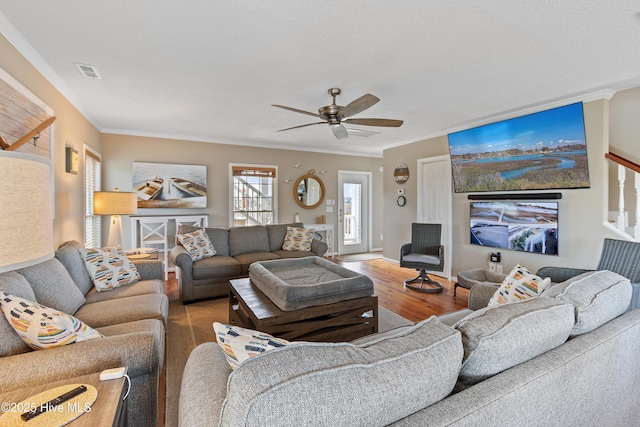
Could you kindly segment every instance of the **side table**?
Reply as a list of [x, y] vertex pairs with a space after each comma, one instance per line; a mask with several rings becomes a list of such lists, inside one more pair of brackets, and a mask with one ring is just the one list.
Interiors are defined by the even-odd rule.
[[10, 409], [15, 409], [15, 405], [31, 396], [62, 385], [80, 383], [93, 385], [97, 389], [98, 395], [91, 409], [67, 425], [74, 427], [114, 426], [121, 427], [127, 425], [127, 401], [123, 399], [127, 389], [126, 384], [126, 378], [100, 381], [100, 372], [45, 384], [7, 392], [0, 394], [0, 415]]

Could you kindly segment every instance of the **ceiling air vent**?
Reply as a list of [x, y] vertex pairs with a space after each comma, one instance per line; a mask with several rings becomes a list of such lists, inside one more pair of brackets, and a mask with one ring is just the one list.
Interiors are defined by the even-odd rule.
[[91, 65], [83, 64], [76, 63], [75, 65], [84, 76], [88, 78], [95, 79], [102, 79], [95, 67]]

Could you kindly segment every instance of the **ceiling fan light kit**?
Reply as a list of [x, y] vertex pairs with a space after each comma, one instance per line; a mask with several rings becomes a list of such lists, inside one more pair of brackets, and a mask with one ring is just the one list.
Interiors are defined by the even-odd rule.
[[[336, 97], [340, 95], [341, 91], [339, 88], [329, 88], [328, 93], [334, 99], [331, 105], [320, 107], [317, 114], [310, 112], [294, 108], [276, 104], [272, 104], [272, 106], [290, 111], [312, 116], [322, 119], [322, 121], [281, 129], [278, 132], [290, 130], [318, 124], [329, 124], [333, 132], [334, 136], [338, 139], [348, 138], [349, 134], [348, 129], [341, 123], [346, 123], [367, 126], [392, 127], [399, 127], [403, 124], [403, 120], [374, 118], [350, 118], [355, 115], [371, 107], [381, 100], [375, 96], [370, 94], [366, 94], [358, 98], [345, 106], [336, 105]], [[352, 134], [358, 135], [358, 131]], [[373, 132], [366, 135], [370, 136]]]

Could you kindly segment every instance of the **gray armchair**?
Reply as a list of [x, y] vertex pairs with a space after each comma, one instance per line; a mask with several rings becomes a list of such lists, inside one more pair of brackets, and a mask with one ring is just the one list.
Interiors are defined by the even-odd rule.
[[419, 274], [416, 278], [404, 281], [405, 286], [415, 291], [432, 293], [443, 292], [442, 284], [432, 279], [428, 275], [427, 270], [432, 271], [444, 271], [444, 248], [441, 242], [441, 224], [412, 223], [412, 236], [411, 243], [404, 244], [401, 248], [400, 257], [400, 266], [417, 270]]
[[[604, 241], [600, 259], [598, 264], [595, 270], [608, 270], [616, 273], [629, 279], [633, 288], [633, 294], [630, 309], [636, 308], [640, 307], [640, 242], [626, 241], [606, 238]], [[556, 267], [542, 267], [537, 273], [538, 277], [550, 277], [552, 282], [562, 282], [570, 278], [591, 270], [583, 269]]]

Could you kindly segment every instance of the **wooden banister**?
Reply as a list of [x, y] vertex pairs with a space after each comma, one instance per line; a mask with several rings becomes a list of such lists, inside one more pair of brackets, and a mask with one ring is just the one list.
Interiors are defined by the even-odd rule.
[[634, 171], [640, 174], [640, 165], [630, 160], [626, 159], [621, 156], [611, 152], [607, 152], [609, 153], [605, 153], [605, 157], [610, 160], [616, 163]]
[[14, 151], [37, 135], [38, 133], [49, 127], [56, 119], [55, 115], [47, 119], [43, 122], [14, 143], [6, 147], [2, 147], [8, 151]]

